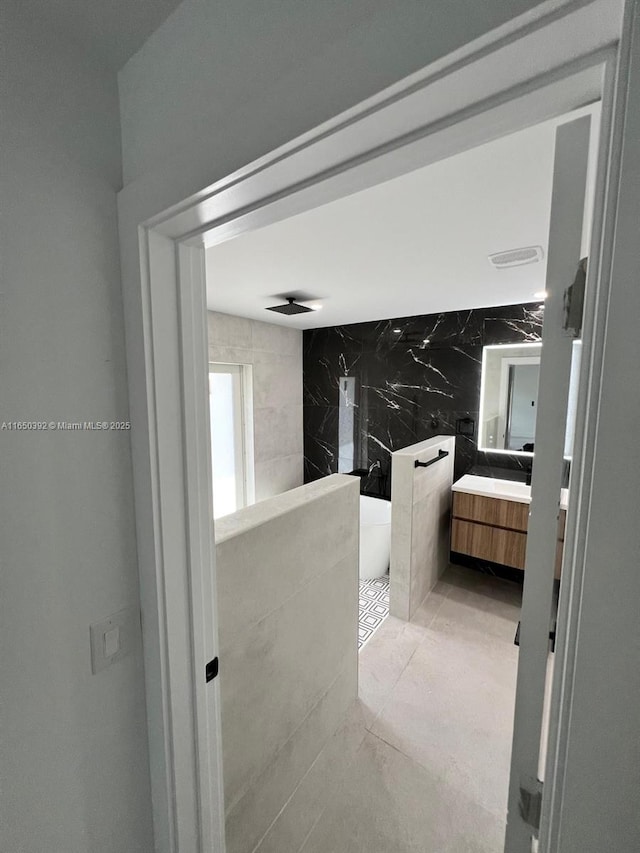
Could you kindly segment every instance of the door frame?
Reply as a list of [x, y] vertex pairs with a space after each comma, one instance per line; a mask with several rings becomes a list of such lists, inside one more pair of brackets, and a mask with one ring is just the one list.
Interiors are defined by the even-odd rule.
[[[505, 849], [513, 853], [531, 853], [533, 837], [538, 835], [539, 818], [536, 812], [541, 801], [541, 752], [546, 748], [544, 722], [545, 695], [549, 674], [549, 633], [552, 627], [555, 566], [557, 557], [557, 534], [560, 512], [571, 363], [574, 335], [564, 329], [564, 296], [573, 281], [582, 250], [585, 221], [588, 168], [592, 130], [591, 117], [584, 115], [556, 127], [555, 148], [545, 288], [547, 292], [541, 348], [535, 433], [535, 454], [532, 475], [523, 594], [519, 634], [520, 648], [517, 677]], [[571, 471], [569, 494], [572, 490], [579, 467]]]
[[[609, 174], [609, 111], [616, 65], [618, 24], [609, 15], [603, 28], [602, 6], [611, 9], [608, 0], [567, 3], [553, 0], [512, 21], [222, 180], [214, 180], [205, 148], [185, 169], [164, 168], [124, 188], [118, 198], [141, 603], [142, 609], [149, 752], [156, 853], [223, 853], [225, 847], [219, 683], [205, 683], [205, 664], [218, 653], [207, 382], [208, 368], [204, 247], [317, 206], [570, 110], [592, 94], [602, 72], [605, 76], [600, 167]], [[598, 371], [592, 354], [601, 351], [606, 329], [607, 281], [592, 289], [593, 324], [582, 365], [580, 413], [599, 411]], [[567, 523], [567, 570], [571, 588], [579, 591], [580, 567], [575, 531], [589, 525], [584, 502], [574, 499]], [[574, 461], [583, 483], [594, 467], [595, 436], [583, 431]], [[558, 715], [570, 702], [571, 684], [558, 676]], [[570, 628], [558, 637], [558, 644], [580, 642]], [[550, 779], [555, 774], [559, 751], [554, 749], [547, 772]], [[595, 202], [596, 216], [604, 217], [604, 189]], [[567, 611], [567, 619], [579, 616], [579, 594], [577, 609]]]

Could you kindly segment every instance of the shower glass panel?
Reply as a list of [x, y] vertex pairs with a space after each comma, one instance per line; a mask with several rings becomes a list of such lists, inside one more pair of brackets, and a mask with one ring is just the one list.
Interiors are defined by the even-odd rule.
[[213, 496], [214, 518], [227, 515], [247, 505], [247, 457], [244, 403], [244, 366], [229, 364], [209, 364], [209, 388], [213, 485]]

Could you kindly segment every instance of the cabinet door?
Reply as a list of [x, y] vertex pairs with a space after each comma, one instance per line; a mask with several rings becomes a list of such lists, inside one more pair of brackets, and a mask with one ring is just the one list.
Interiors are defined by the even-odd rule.
[[525, 569], [525, 560], [527, 536], [525, 533], [499, 528], [492, 528], [492, 552], [494, 555], [493, 560], [500, 564], [520, 569]]
[[492, 536], [493, 528], [487, 525], [475, 523], [455, 518], [453, 522], [451, 547], [452, 551], [486, 560], [493, 560], [493, 549]]
[[513, 530], [526, 531], [528, 522], [529, 508], [528, 504], [496, 498], [470, 494], [462, 492], [454, 492], [453, 513], [455, 517]]
[[525, 533], [467, 521], [455, 518], [452, 525], [452, 534], [451, 547], [452, 551], [523, 570], [525, 563], [526, 541], [527, 537]]

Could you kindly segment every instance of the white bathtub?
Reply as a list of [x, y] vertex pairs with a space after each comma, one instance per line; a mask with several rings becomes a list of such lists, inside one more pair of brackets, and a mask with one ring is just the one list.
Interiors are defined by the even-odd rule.
[[360, 579], [371, 579], [383, 576], [389, 568], [390, 556], [391, 528], [391, 502], [384, 500], [360, 495], [360, 538], [359, 569]]

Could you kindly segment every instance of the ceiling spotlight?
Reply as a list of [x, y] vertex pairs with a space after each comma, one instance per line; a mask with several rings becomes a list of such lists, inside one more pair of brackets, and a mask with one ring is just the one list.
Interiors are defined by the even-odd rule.
[[395, 334], [401, 334], [402, 330], [398, 328], [395, 328], [391, 331]]
[[428, 338], [424, 339], [423, 340], [423, 344], [428, 344], [430, 343], [430, 339]]
[[534, 294], [534, 298], [543, 300], [547, 298], [548, 294], [549, 293], [545, 290], [541, 291], [539, 291], [535, 293]]

